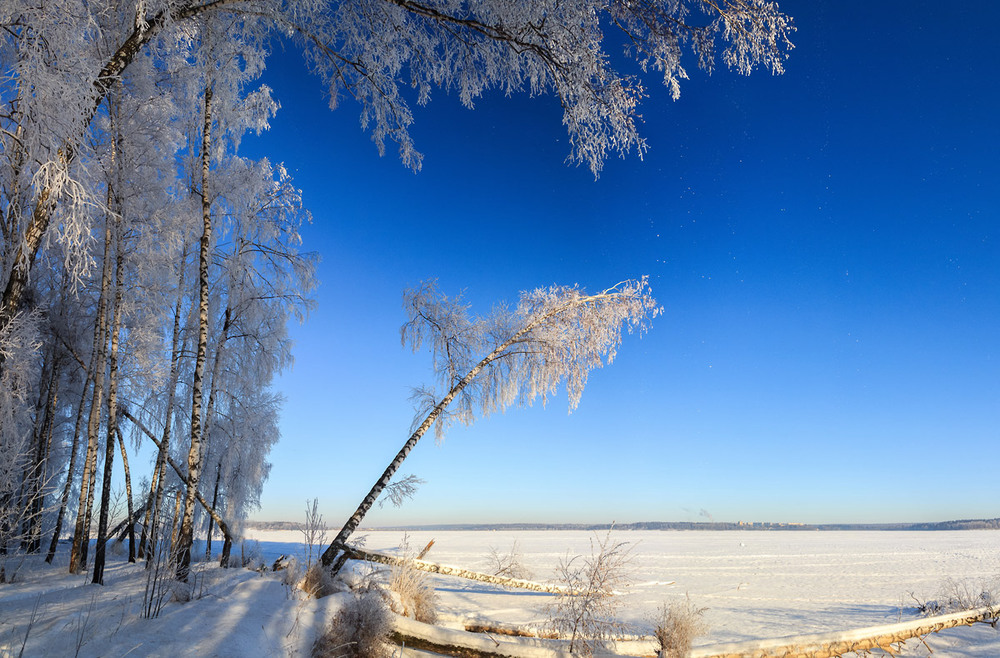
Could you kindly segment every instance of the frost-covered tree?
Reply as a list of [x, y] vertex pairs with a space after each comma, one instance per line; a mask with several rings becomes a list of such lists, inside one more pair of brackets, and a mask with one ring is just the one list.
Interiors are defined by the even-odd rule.
[[[115, 395], [152, 429], [137, 433], [163, 445], [151, 481], [151, 497], [160, 498], [170, 456], [188, 463], [175, 470], [185, 490], [180, 543], [190, 545], [195, 497], [203, 501], [202, 475], [213, 414], [227, 412], [223, 398], [229, 354], [238, 348], [224, 330], [227, 312], [246, 321], [237, 331], [273, 338], [260, 362], [286, 364], [276, 332], [260, 331], [296, 312], [308, 291], [305, 259], [277, 260], [294, 276], [262, 277], [274, 282], [277, 306], [264, 303], [258, 284], [237, 288], [214, 255], [234, 254], [237, 231], [224, 224], [231, 211], [271, 203], [267, 186], [243, 184], [240, 175], [288, 188], [279, 166], [238, 162], [240, 136], [265, 127], [277, 105], [257, 83], [276, 38], [293, 42], [328, 89], [333, 108], [350, 98], [380, 152], [394, 144], [404, 165], [419, 170], [422, 159], [409, 134], [413, 104], [426, 104], [436, 89], [455, 92], [468, 108], [487, 90], [557, 96], [570, 143], [569, 162], [588, 166], [596, 176], [609, 155], [645, 152], [636, 110], [645, 92], [640, 70], [660, 75], [676, 99], [687, 70], [683, 55], [710, 71], [718, 60], [742, 74], [758, 66], [779, 74], [790, 47], [791, 21], [769, 0], [538, 0], [530, 3], [487, 0], [108, 0], [98, 3], [81, 0], [8, 0], [0, 4], [0, 442], [0, 453], [28, 461], [13, 467], [0, 458], [0, 511], [13, 518], [39, 505], [38, 475], [43, 471], [64, 478], [54, 541], [78, 491], [76, 557], [84, 557], [102, 442], [111, 447], [116, 414], [109, 408], [111, 335], [121, 340]], [[50, 432], [45, 427], [49, 398], [74, 420]], [[125, 253], [121, 307], [116, 307], [112, 270], [120, 250]], [[612, 66], [612, 54], [623, 47], [638, 65], [631, 73]], [[468, 415], [464, 397], [479, 387], [478, 379], [454, 401], [457, 417]], [[76, 305], [72, 321], [54, 322], [46, 315]], [[54, 373], [57, 357], [72, 365]], [[33, 270], [51, 268], [50, 282]], [[119, 331], [111, 331], [119, 309]]]
[[626, 281], [591, 296], [577, 287], [555, 286], [523, 292], [516, 307], [501, 306], [485, 317], [472, 315], [461, 297], [451, 298], [439, 293], [434, 282], [427, 282], [403, 295], [409, 319], [401, 331], [403, 343], [409, 343], [415, 351], [428, 344], [439, 388], [419, 388], [414, 393], [418, 412], [409, 438], [324, 553], [321, 562], [336, 574], [347, 559], [346, 543], [419, 440], [433, 426], [439, 439], [454, 420], [470, 426], [477, 419], [511, 407], [529, 405], [540, 397], [544, 405], [561, 383], [565, 387], [570, 412], [578, 406], [590, 371], [614, 360], [624, 332], [644, 332], [660, 310], [651, 294], [647, 278]]

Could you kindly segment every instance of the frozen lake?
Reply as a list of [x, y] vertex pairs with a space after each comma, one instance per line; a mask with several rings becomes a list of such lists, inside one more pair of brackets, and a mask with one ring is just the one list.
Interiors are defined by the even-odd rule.
[[[647, 629], [659, 605], [689, 595], [694, 604], [704, 608], [710, 634], [698, 644], [707, 644], [852, 629], [915, 619], [913, 594], [923, 600], [935, 598], [948, 578], [1000, 592], [1000, 531], [943, 532], [841, 531], [615, 531], [614, 539], [630, 543], [632, 586], [623, 594], [620, 618]], [[433, 539], [435, 543], [426, 560], [477, 570], [488, 570], [491, 547], [505, 553], [516, 541], [525, 565], [540, 582], [552, 579], [560, 557], [590, 554], [594, 533], [571, 531], [424, 531], [406, 533], [411, 550], [417, 551]], [[501, 622], [523, 623], [542, 620], [552, 596], [522, 591], [505, 592], [474, 582], [434, 576], [445, 619], [478, 616]], [[929, 640], [937, 655], [1000, 656], [1000, 633], [985, 625], [946, 632]], [[267, 555], [301, 550], [301, 533], [255, 532]], [[395, 551], [405, 535], [396, 531], [362, 531], [368, 550]]]

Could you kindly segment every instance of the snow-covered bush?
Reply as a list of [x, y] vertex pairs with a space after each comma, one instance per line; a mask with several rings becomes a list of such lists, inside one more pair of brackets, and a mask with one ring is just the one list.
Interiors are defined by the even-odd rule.
[[259, 542], [255, 540], [249, 541], [243, 540], [240, 545], [241, 551], [241, 566], [253, 570], [260, 569], [264, 565], [262, 553]]
[[312, 656], [319, 658], [389, 658], [392, 651], [387, 639], [391, 630], [391, 620], [390, 613], [383, 598], [376, 591], [361, 591], [353, 594], [346, 604], [339, 610], [324, 634], [318, 638], [313, 647]]
[[982, 582], [975, 584], [968, 580], [960, 581], [949, 578], [943, 583], [935, 599], [923, 600], [918, 598], [911, 593], [911, 597], [917, 602], [917, 611], [924, 616], [932, 616], [941, 615], [987, 607], [993, 607], [1000, 612], [1000, 578], [991, 583]]
[[660, 608], [654, 631], [654, 636], [658, 644], [660, 658], [683, 658], [687, 656], [692, 646], [694, 639], [708, 630], [702, 616], [707, 608], [696, 608], [688, 597], [681, 601], [665, 604]]
[[322, 598], [341, 590], [336, 584], [328, 568], [317, 562], [313, 564], [305, 570], [305, 574], [299, 584], [299, 587], [310, 596], [314, 598]]

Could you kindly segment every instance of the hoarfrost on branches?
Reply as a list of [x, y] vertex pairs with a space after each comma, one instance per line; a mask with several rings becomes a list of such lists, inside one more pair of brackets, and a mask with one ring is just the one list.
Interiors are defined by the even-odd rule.
[[401, 507], [404, 502], [415, 495], [420, 485], [425, 483], [424, 480], [414, 475], [407, 475], [389, 484], [382, 493], [382, 497], [379, 501], [380, 509], [386, 502], [390, 502], [394, 507]]
[[402, 341], [416, 351], [426, 345], [432, 353], [432, 363], [440, 388], [453, 393], [455, 409], [446, 412], [444, 403], [428, 387], [419, 388], [413, 396], [426, 419], [434, 412], [435, 430], [440, 440], [449, 422], [456, 420], [469, 425], [478, 415], [486, 416], [514, 405], [529, 405], [540, 398], [543, 406], [561, 383], [565, 382], [569, 412], [578, 406], [590, 371], [614, 360], [624, 332], [646, 332], [649, 321], [663, 311], [651, 296], [647, 278], [626, 281], [595, 295], [588, 295], [576, 286], [554, 286], [523, 292], [516, 308], [501, 305], [488, 317], [470, 316], [463, 300], [440, 294], [432, 280], [404, 293], [404, 305], [410, 318], [401, 331]]

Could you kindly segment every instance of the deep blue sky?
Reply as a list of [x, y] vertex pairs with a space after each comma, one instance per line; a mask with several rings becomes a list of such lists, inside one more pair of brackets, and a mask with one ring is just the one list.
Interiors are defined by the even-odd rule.
[[403, 509], [374, 509], [365, 523], [636, 521], [640, 520], [907, 521], [998, 516], [995, 452], [1000, 432], [1000, 218], [995, 25], [1000, 21], [998, 3], [853, 2], [781, 2], [798, 27], [786, 74], [742, 77], [720, 68], [712, 77], [694, 69], [675, 103], [653, 76], [642, 112], [650, 150], [645, 158], [611, 159], [597, 182], [587, 169], [565, 165], [568, 143], [554, 99], [490, 95], [471, 112], [443, 92], [416, 113], [415, 140], [426, 161], [416, 176], [391, 153], [380, 159], [349, 101], [330, 113], [318, 80], [307, 74], [294, 50], [276, 54], [265, 78], [283, 106], [267, 136], [245, 142], [244, 153], [286, 163], [315, 218], [304, 232], [305, 248], [322, 253], [318, 307], [305, 326], [293, 326], [297, 364], [276, 385], [288, 398], [259, 519], [300, 519], [306, 499], [317, 497], [331, 526], [347, 517], [406, 438], [412, 414], [408, 388], [430, 380], [429, 354], [413, 354], [399, 344], [402, 290], [434, 276], [447, 293], [462, 290], [482, 312], [528, 288], [556, 283], [599, 289], [646, 273], [665, 312], [646, 337], [627, 337], [615, 363], [593, 374], [578, 410], [567, 417], [564, 394], [543, 408], [518, 409], [452, 431], [440, 448], [428, 436], [402, 468], [428, 481]]

